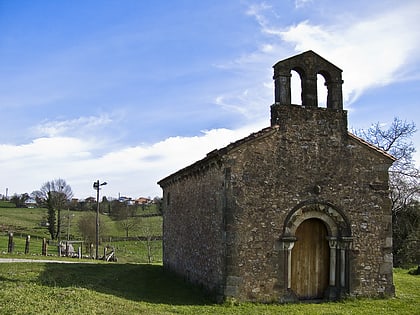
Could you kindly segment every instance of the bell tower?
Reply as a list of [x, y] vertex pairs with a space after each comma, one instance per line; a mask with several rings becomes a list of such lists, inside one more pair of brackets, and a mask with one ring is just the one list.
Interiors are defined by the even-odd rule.
[[[310, 50], [303, 53], [278, 62], [272, 67], [274, 68], [275, 102], [271, 107], [271, 126], [278, 125], [282, 128], [287, 128], [310, 124], [313, 124], [312, 134], [321, 133], [339, 133], [343, 135], [347, 133], [347, 111], [343, 110], [342, 83], [342, 70], [312, 51]], [[299, 74], [301, 81], [301, 105], [291, 104], [291, 71], [295, 71]], [[318, 107], [317, 78], [318, 73], [324, 77], [327, 90], [327, 108]], [[329, 130], [321, 130], [327, 125]]]
[[328, 90], [327, 104], [327, 108], [334, 109], [343, 109], [342, 92], [342, 70], [310, 50], [299, 55], [280, 61], [273, 66], [274, 70], [274, 74], [273, 78], [275, 82], [275, 102], [284, 105], [291, 105], [291, 87], [290, 85], [291, 71], [295, 70], [300, 76], [302, 84], [302, 106], [309, 107], [318, 107], [317, 92], [317, 74], [321, 74], [325, 80], [325, 84]]

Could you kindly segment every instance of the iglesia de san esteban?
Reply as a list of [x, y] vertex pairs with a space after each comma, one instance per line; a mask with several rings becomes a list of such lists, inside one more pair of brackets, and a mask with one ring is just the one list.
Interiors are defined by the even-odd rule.
[[[159, 184], [163, 190], [163, 258], [164, 268], [181, 276], [190, 282], [201, 286], [219, 301], [230, 299], [259, 302], [295, 302], [309, 300], [335, 300], [347, 297], [382, 297], [394, 295], [393, 275], [391, 206], [389, 197], [388, 170], [395, 159], [390, 155], [350, 133], [347, 127], [347, 111], [343, 109], [342, 84], [342, 70], [311, 50], [278, 62], [274, 66], [274, 102], [271, 106], [271, 121], [269, 126], [220, 149], [212, 151], [204, 158], [160, 180]], [[291, 104], [291, 71], [298, 72], [301, 82], [301, 104]], [[324, 77], [327, 91], [326, 107], [318, 106], [317, 75]]]

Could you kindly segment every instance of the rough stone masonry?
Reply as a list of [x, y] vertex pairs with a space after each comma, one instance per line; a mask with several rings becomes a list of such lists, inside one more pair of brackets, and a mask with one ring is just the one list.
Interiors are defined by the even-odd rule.
[[[312, 51], [302, 53], [274, 64], [275, 102], [271, 107], [271, 126], [222, 148], [208, 153], [206, 157], [163, 179], [159, 183], [163, 190], [164, 205], [163, 258], [165, 268], [182, 276], [188, 281], [202, 286], [219, 300], [234, 299], [241, 301], [276, 302], [293, 302], [303, 300], [334, 300], [349, 296], [380, 297], [393, 295], [391, 207], [389, 196], [388, 170], [395, 159], [391, 156], [347, 131], [347, 112], [343, 110], [342, 93], [342, 71]], [[291, 104], [291, 70], [300, 76], [302, 92], [302, 105]], [[326, 108], [318, 106], [317, 75], [324, 77], [328, 95]]]

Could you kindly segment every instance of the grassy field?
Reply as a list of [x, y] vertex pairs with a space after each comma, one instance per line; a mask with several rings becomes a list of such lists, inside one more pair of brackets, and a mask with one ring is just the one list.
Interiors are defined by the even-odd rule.
[[[162, 236], [162, 217], [158, 216], [134, 218], [138, 221], [137, 227], [129, 232], [130, 240], [124, 240], [125, 236], [125, 232], [121, 227], [119, 222], [113, 220], [108, 216], [100, 214], [101, 223], [106, 227], [107, 235], [101, 235], [102, 243], [99, 250], [102, 255], [103, 247], [108, 245], [115, 248], [117, 257], [122, 262], [141, 263], [145, 263], [149, 261], [148, 248], [149, 244], [151, 248], [151, 256], [153, 262], [160, 262], [162, 258], [162, 246], [161, 241], [153, 241], [150, 243], [138, 239], [149, 235], [158, 236]], [[14, 237], [14, 257], [22, 256], [25, 250], [25, 243], [27, 234], [31, 236], [30, 249], [30, 256], [36, 256], [41, 255], [42, 238], [50, 239], [47, 228], [41, 226], [41, 222], [45, 221], [46, 209], [40, 208], [14, 208], [8, 203], [2, 202], [0, 205], [0, 256], [7, 257], [11, 256], [7, 254], [8, 244], [8, 233], [13, 231]], [[61, 239], [65, 241], [69, 235], [71, 240], [81, 240], [81, 236], [77, 226], [77, 221], [87, 212], [63, 210], [62, 213], [62, 234]], [[48, 251], [49, 255], [57, 255], [58, 250], [54, 246], [50, 246]], [[146, 211], [139, 210], [137, 214], [144, 214], [153, 213], [153, 209], [146, 209]], [[89, 254], [85, 245], [82, 249], [83, 254]], [[69, 216], [72, 219], [68, 221]]]
[[[162, 256], [162, 244], [160, 240], [150, 242], [154, 264], [140, 264], [148, 262], [148, 243], [139, 239], [129, 240], [119, 240], [125, 234], [109, 216], [101, 216], [102, 223], [108, 226], [108, 234], [104, 236], [102, 245], [115, 246], [118, 263], [102, 263], [91, 260], [71, 260], [76, 264], [40, 263], [10, 263], [0, 264], [0, 314], [231, 314], [376, 314], [420, 314], [420, 276], [408, 275], [407, 270], [395, 269], [396, 297], [391, 299], [352, 299], [335, 303], [280, 305], [268, 304], [236, 303], [214, 304], [198, 289], [186, 284], [180, 279], [164, 272], [161, 264]], [[4, 258], [30, 258], [41, 259], [41, 239], [48, 236], [47, 228], [39, 226], [45, 215], [46, 209], [16, 209], [0, 203], [0, 256]], [[144, 236], [152, 231], [152, 235], [161, 235], [162, 217], [140, 218], [140, 225], [130, 236]], [[70, 226], [63, 220], [64, 228], [69, 228], [64, 235], [68, 232], [72, 239], [80, 238], [76, 225], [83, 212], [63, 211], [63, 215], [70, 215], [72, 219]], [[14, 232], [15, 251], [13, 255], [7, 253], [8, 232]], [[30, 256], [23, 255], [26, 235], [31, 235]], [[49, 259], [59, 259], [51, 248]]]
[[45, 263], [8, 263], [0, 265], [0, 314], [168, 314], [267, 314], [361, 314], [365, 315], [394, 314], [420, 314], [420, 276], [409, 275], [407, 270], [395, 270], [395, 280], [397, 297], [389, 299], [353, 299], [344, 301], [319, 304], [290, 304], [286, 305], [241, 303], [214, 304], [199, 290], [186, 284], [180, 279], [164, 272], [161, 265], [143, 264], [67, 264]]

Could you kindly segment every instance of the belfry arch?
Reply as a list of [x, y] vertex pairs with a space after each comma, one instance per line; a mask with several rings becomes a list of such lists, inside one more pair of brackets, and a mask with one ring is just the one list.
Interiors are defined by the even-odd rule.
[[[304, 241], [297, 236], [298, 229], [309, 222], [320, 222], [327, 229], [324, 238], [319, 242], [327, 243], [329, 247], [328, 267], [328, 285], [321, 298], [329, 300], [334, 300], [349, 292], [349, 280], [350, 258], [349, 252], [352, 240], [351, 226], [343, 212], [328, 202], [312, 201], [307, 201], [298, 205], [290, 211], [285, 220], [284, 224], [283, 233], [280, 239], [281, 249], [284, 252], [280, 256], [284, 267], [284, 289], [289, 292], [292, 300], [302, 298], [298, 292], [294, 292], [299, 285], [296, 285], [296, 277], [292, 272], [300, 262], [294, 260], [299, 259], [297, 255], [293, 255], [293, 249], [296, 243]], [[302, 299], [311, 298], [320, 298], [320, 296], [315, 296], [311, 297], [305, 297]], [[305, 229], [311, 233], [310, 227]], [[313, 233], [319, 233], [314, 230]], [[318, 236], [314, 234], [313, 237]]]
[[342, 70], [324, 59], [312, 51], [308, 51], [299, 55], [280, 61], [273, 66], [274, 70], [274, 74], [273, 78], [275, 82], [275, 103], [282, 105], [291, 105], [291, 71], [294, 70], [300, 75], [301, 83], [301, 100], [302, 106], [309, 107], [318, 107], [317, 82], [317, 75], [319, 74], [323, 76], [325, 80], [325, 84], [327, 88], [327, 108], [343, 110], [342, 89]]

